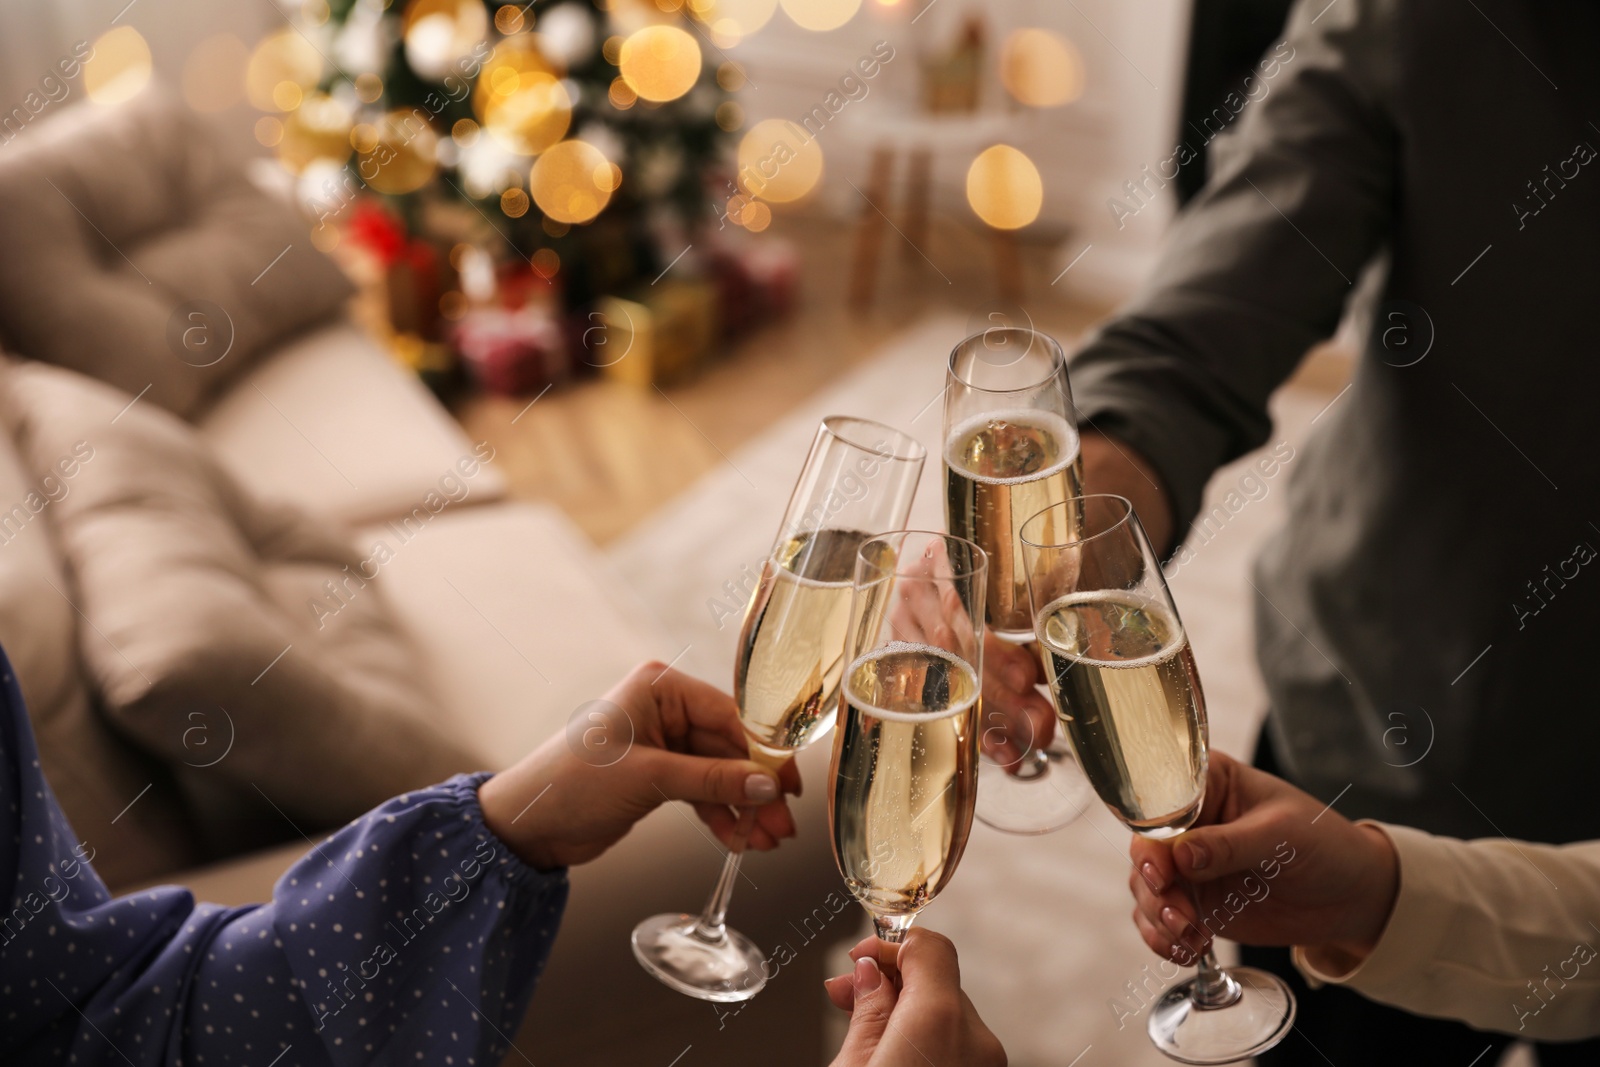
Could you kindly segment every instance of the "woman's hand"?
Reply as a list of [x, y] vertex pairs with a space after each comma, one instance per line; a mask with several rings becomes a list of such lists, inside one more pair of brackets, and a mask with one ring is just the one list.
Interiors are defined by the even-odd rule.
[[877, 962], [892, 947], [872, 936], [860, 942], [849, 954], [856, 963], [853, 973], [830, 979], [824, 984], [832, 1004], [852, 1014], [848, 1034], [832, 1067], [926, 1067], [928, 1063], [981, 1067], [1005, 1067], [1006, 1053], [960, 987], [959, 963], [954, 945], [944, 936], [922, 928], [913, 928], [900, 948], [892, 976], [884, 972]]
[[[1213, 751], [1210, 758], [1206, 800], [1196, 828], [1167, 843], [1135, 837], [1129, 850], [1134, 867], [1129, 883], [1136, 902], [1133, 919], [1147, 945], [1155, 952], [1187, 966], [1204, 943], [1218, 934], [1246, 944], [1317, 946], [1347, 971], [1368, 955], [1384, 929], [1398, 890], [1398, 861], [1385, 833], [1373, 827], [1354, 824], [1315, 798], [1277, 778]], [[1196, 884], [1204, 919], [1198, 918], [1178, 876]]]
[[[751, 761], [734, 700], [715, 687], [651, 661], [638, 666], [604, 696], [592, 725], [553, 736], [511, 768], [482, 784], [478, 794], [487, 826], [527, 863], [539, 870], [581, 864], [597, 858], [654, 808], [670, 799], [688, 801], [723, 842], [731, 846], [737, 819], [731, 807], [761, 805], [747, 844], [760, 851], [775, 848], [780, 839], [793, 836], [797, 830], [782, 793], [799, 793], [799, 776], [792, 759], [779, 770]], [[617, 749], [602, 751], [596, 743], [615, 745]]]
[[1050, 702], [1036, 687], [1045, 682], [1039, 658], [1032, 647], [1012, 643], [988, 632], [985, 641], [983, 696], [983, 720], [980, 740], [984, 753], [1014, 773], [1026, 752], [1050, 745], [1056, 726], [1056, 714]]

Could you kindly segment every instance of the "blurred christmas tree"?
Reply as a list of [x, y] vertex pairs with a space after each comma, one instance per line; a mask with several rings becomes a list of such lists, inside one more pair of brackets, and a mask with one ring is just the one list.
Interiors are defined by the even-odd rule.
[[[501, 242], [476, 241], [498, 256], [524, 261], [542, 278], [562, 274], [560, 289], [568, 306], [579, 306], [663, 267], [663, 243], [691, 231], [711, 206], [708, 187], [729, 135], [743, 120], [727, 93], [743, 80], [736, 66], [708, 63], [683, 0], [538, 0], [523, 4], [480, 0], [311, 0], [301, 11], [300, 42], [285, 34], [274, 65], [285, 69], [265, 74], [276, 110], [285, 112], [277, 145], [280, 159], [315, 184], [334, 184], [322, 207], [343, 208], [340, 185], [385, 195], [409, 233], [448, 247], [474, 229], [493, 228]], [[311, 85], [298, 75], [311, 61], [304, 44], [315, 50], [319, 77]], [[330, 164], [343, 170], [343, 181], [324, 176]]]

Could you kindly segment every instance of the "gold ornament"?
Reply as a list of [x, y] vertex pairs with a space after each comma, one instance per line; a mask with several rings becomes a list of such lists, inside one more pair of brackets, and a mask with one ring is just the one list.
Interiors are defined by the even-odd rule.
[[398, 195], [412, 192], [427, 184], [434, 176], [437, 165], [437, 135], [419, 113], [398, 109], [385, 113], [372, 128], [375, 137], [370, 148], [358, 152], [357, 167], [360, 178], [371, 188], [379, 193]]
[[328, 159], [337, 164], [343, 162], [350, 152], [352, 119], [346, 107], [326, 94], [312, 93], [305, 98], [299, 108], [287, 115], [283, 121], [282, 136], [277, 146], [279, 159], [289, 170], [299, 173], [315, 160]]
[[[612, 193], [610, 163], [596, 147], [584, 141], [568, 140], [551, 147], [534, 163], [530, 173], [530, 187], [534, 201], [547, 216], [557, 221], [573, 224], [590, 222], [606, 207]], [[605, 176], [604, 185], [599, 178]]]

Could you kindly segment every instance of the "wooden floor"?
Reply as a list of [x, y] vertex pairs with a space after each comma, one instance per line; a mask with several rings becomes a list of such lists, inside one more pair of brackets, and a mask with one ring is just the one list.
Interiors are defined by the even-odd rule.
[[[878, 298], [869, 312], [854, 312], [846, 302], [852, 227], [829, 217], [789, 216], [776, 221], [770, 232], [795, 243], [802, 261], [801, 297], [796, 313], [749, 336], [692, 381], [662, 392], [591, 379], [550, 390], [528, 408], [529, 399], [479, 395], [459, 400], [454, 410], [471, 438], [490, 442], [515, 498], [549, 502], [563, 509], [596, 543], [605, 544], [627, 530], [811, 394], [870, 357], [889, 336], [929, 314], [960, 314], [981, 325], [988, 312], [1005, 307], [996, 290], [989, 245], [982, 234], [951, 223], [933, 227], [923, 256], [901, 241], [883, 257]], [[1060, 269], [1049, 247], [1024, 244], [1021, 250], [1026, 290], [1022, 305], [1037, 327], [1066, 339], [1080, 334], [1113, 310], [1071, 299], [1047, 282]], [[1334, 392], [1343, 387], [1343, 361], [1312, 360], [1301, 374]]]

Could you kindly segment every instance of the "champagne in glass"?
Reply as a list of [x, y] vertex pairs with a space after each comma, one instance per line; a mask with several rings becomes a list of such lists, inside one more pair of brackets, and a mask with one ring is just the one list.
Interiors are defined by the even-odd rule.
[[[1097, 495], [1052, 505], [1023, 523], [1020, 540], [1038, 641], [1043, 649], [1056, 710], [1089, 781], [1110, 810], [1135, 832], [1157, 839], [1178, 835], [1197, 819], [1205, 796], [1208, 733], [1204, 699], [1192, 652], [1156, 556], [1129, 501], [1119, 496]], [[1170, 986], [1151, 1007], [1148, 1028], [1152, 1040], [1167, 1056], [1186, 1063], [1219, 1064], [1245, 1059], [1276, 1045], [1290, 1030], [1296, 1013], [1294, 995], [1277, 976], [1247, 967], [1219, 968], [1209, 945], [1201, 955], [1197, 977]]]
[[984, 546], [994, 566], [986, 612], [989, 628], [1005, 636], [1032, 638], [1032, 618], [1016, 540], [1023, 522], [1044, 507], [1083, 495], [1078, 433], [1067, 419], [1043, 410], [1018, 409], [980, 414], [953, 427], [946, 436], [947, 515], [950, 532]]
[[742, 628], [736, 666], [734, 695], [753, 751], [758, 750], [781, 763], [789, 754], [825, 734], [835, 719], [836, 699], [844, 667], [844, 650], [856, 554], [869, 535], [855, 530], [825, 529], [798, 534], [779, 547], [765, 564]]
[[874, 539], [861, 546], [853, 604], [850, 666], [845, 676], [832, 766], [829, 813], [834, 855], [848, 890], [868, 910], [880, 939], [900, 942], [920, 911], [948, 884], [963, 853], [970, 831], [976, 798], [978, 714], [981, 696], [982, 612], [987, 563], [981, 549], [967, 541], [932, 533], [905, 532]]
[[[963, 339], [950, 353], [944, 399], [944, 458], [947, 530], [982, 546], [991, 562], [985, 610], [987, 627], [1002, 638], [1022, 644], [1033, 640], [1033, 618], [1018, 537], [1023, 521], [1045, 507], [1082, 496], [1082, 461], [1064, 354], [1053, 338], [1029, 329], [1001, 325]], [[1011, 738], [1025, 754], [1007, 767], [986, 763], [977, 817], [999, 830], [1030, 834], [1050, 832], [1075, 820], [1089, 799], [1087, 786], [1071, 765], [1068, 746], [1058, 740], [1016, 735], [1026, 721], [1008, 722], [997, 706], [991, 706], [988, 729]]]
[[[752, 758], [775, 769], [834, 725], [844, 668], [856, 565], [869, 532], [901, 528], [906, 519], [926, 455], [922, 446], [902, 433], [867, 420], [830, 415], [820, 426], [742, 624], [735, 667], [735, 693]], [[724, 922], [745, 843], [755, 819], [756, 808], [742, 808], [733, 843], [716, 886], [701, 915], [661, 914], [640, 922], [633, 932], [633, 950], [645, 969], [676, 990], [708, 1001], [745, 1001], [764, 987], [767, 977], [762, 950]]]
[[1193, 657], [1179, 620], [1155, 604], [1114, 592], [1093, 591], [1066, 595], [1039, 610], [1038, 639], [1064, 724], [1088, 780], [1124, 822], [1136, 831], [1152, 837], [1172, 836], [1188, 827], [1199, 812], [1206, 774], [1206, 715]]

